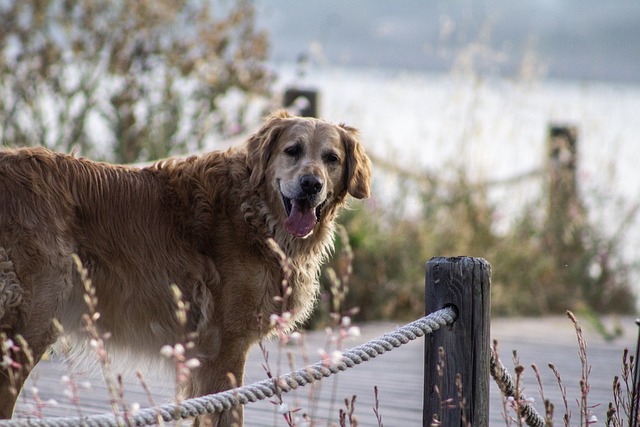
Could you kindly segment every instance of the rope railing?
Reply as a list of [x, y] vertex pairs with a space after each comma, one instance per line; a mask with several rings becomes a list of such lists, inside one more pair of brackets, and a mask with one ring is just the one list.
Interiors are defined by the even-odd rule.
[[328, 364], [322, 361], [274, 379], [269, 379], [223, 392], [185, 400], [179, 403], [175, 403], [143, 409], [128, 415], [103, 414], [84, 417], [64, 417], [0, 421], [1, 427], [21, 426], [65, 427], [83, 425], [93, 427], [108, 427], [126, 425], [144, 426], [157, 424], [162, 420], [166, 422], [182, 419], [192, 418], [199, 415], [222, 412], [237, 406], [266, 399], [280, 393], [285, 393], [299, 386], [304, 386], [365, 362], [439, 329], [444, 326], [453, 324], [457, 317], [454, 307], [445, 307], [373, 340], [343, 352], [340, 360]]
[[501, 392], [507, 398], [511, 397], [518, 400], [519, 415], [523, 418], [528, 427], [545, 427], [545, 420], [539, 414], [535, 408], [528, 402], [523, 394], [519, 393], [509, 372], [497, 357], [492, 349], [490, 356], [490, 372]]

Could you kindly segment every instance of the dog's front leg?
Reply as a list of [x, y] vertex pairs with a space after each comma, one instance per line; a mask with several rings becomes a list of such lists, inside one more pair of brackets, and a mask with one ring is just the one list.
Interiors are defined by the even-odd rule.
[[207, 427], [211, 426], [216, 427], [243, 427], [243, 409], [242, 406], [217, 414], [202, 415], [195, 418], [193, 426], [198, 427]]
[[[226, 345], [215, 358], [202, 360], [199, 368], [193, 372], [186, 391], [189, 397], [194, 397], [217, 393], [242, 385], [243, 381], [244, 369], [248, 347], [244, 345]], [[193, 426], [234, 427], [243, 427], [243, 405], [238, 405], [227, 411], [220, 413], [203, 415], [196, 418]]]
[[[238, 386], [242, 385], [242, 372], [218, 372], [212, 375], [212, 370], [206, 368], [205, 364], [198, 372], [196, 377], [191, 380], [192, 384], [196, 382], [195, 386], [201, 390], [211, 390], [197, 393], [193, 397], [217, 393]], [[238, 405], [227, 411], [221, 413], [209, 414], [196, 417], [193, 426], [222, 427], [243, 427], [243, 405]]]

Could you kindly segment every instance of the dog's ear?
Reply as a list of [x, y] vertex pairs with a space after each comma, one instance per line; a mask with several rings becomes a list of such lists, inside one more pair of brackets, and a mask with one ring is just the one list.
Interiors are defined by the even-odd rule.
[[247, 143], [247, 164], [251, 171], [249, 181], [252, 188], [256, 188], [263, 182], [267, 165], [276, 142], [281, 133], [287, 125], [286, 119], [293, 117], [285, 110], [279, 110], [268, 117], [264, 125], [253, 135], [249, 139]]
[[358, 133], [356, 129], [340, 123], [339, 127], [346, 154], [347, 169], [346, 180], [346, 187], [349, 194], [356, 198], [361, 199], [368, 198], [370, 194], [371, 168], [371, 163], [358, 139]]

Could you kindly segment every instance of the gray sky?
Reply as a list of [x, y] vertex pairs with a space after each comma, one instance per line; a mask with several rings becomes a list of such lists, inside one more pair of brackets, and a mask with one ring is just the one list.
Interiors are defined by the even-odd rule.
[[310, 54], [314, 60], [336, 65], [373, 66], [440, 72], [467, 65], [483, 74], [513, 76], [523, 69], [523, 64], [533, 64], [525, 68], [539, 75], [561, 79], [640, 82], [640, 0], [494, 0], [490, 1], [468, 0], [322, 0], [258, 0], [259, 23], [270, 32], [272, 60], [277, 61], [294, 61], [302, 53]]

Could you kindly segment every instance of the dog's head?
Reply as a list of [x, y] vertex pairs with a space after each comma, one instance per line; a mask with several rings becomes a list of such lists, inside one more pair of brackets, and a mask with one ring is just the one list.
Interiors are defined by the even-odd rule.
[[361, 199], [369, 197], [371, 168], [370, 162], [357, 138], [357, 130], [344, 125], [336, 125], [323, 120], [308, 118], [293, 117], [284, 111], [279, 111], [268, 118], [267, 122], [248, 142], [248, 165], [251, 170], [250, 185], [258, 190], [261, 186], [269, 192], [270, 208], [272, 213], [282, 217], [284, 229], [293, 236], [303, 238], [312, 234], [318, 222], [323, 220], [323, 215], [333, 213], [336, 207], [342, 203], [347, 193]]

